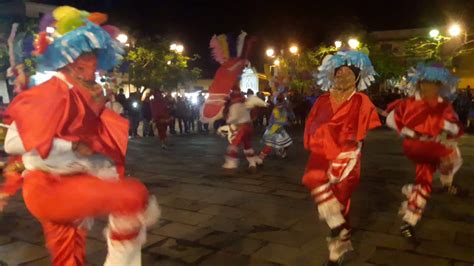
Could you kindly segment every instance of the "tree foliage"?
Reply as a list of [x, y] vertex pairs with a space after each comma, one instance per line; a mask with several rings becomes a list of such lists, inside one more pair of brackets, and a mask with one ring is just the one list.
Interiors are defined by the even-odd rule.
[[127, 58], [131, 63], [129, 71], [130, 77], [130, 81], [134, 86], [139, 87], [143, 86], [147, 88], [157, 89], [163, 86], [166, 90], [175, 90], [179, 84], [184, 84], [199, 78], [201, 71], [199, 68], [190, 68], [189, 62], [198, 59], [197, 55], [190, 57], [170, 51], [170, 42], [159, 38], [146, 38], [138, 41], [135, 47], [128, 52]]
[[309, 89], [315, 85], [315, 81], [314, 77], [325, 56], [335, 53], [338, 50], [333, 46], [327, 46], [322, 44], [317, 47], [313, 49], [307, 50], [303, 52], [297, 57], [292, 56], [287, 59], [289, 68], [289, 73], [291, 77], [290, 86], [291, 88], [299, 90], [304, 91]]
[[395, 79], [399, 78], [406, 74], [407, 65], [405, 59], [394, 55], [393, 52], [380, 49], [381, 48], [374, 48], [370, 54], [370, 58], [376, 71], [378, 74], [378, 78], [382, 80]]
[[406, 42], [405, 50], [408, 57], [413, 59], [440, 62], [447, 66], [452, 66], [453, 59], [459, 56], [474, 53], [474, 41], [468, 35], [455, 38], [447, 37], [441, 35], [435, 38], [425, 37], [415, 37]]

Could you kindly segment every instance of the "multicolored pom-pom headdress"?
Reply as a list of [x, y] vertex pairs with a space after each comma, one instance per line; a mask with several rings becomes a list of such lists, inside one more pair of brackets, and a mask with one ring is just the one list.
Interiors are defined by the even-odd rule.
[[420, 62], [416, 67], [410, 69], [408, 73], [408, 79], [407, 77], [409, 93], [414, 94], [418, 87], [418, 82], [423, 81], [440, 82], [442, 85], [442, 94], [452, 94], [456, 92], [459, 79], [451, 74], [450, 71], [439, 64], [435, 64], [428, 66]]
[[[55, 71], [75, 61], [81, 54], [93, 52], [97, 55], [98, 69], [106, 71], [110, 70], [120, 62], [122, 58], [123, 50], [120, 43], [115, 38], [119, 31], [116, 27], [109, 25], [101, 25], [107, 21], [107, 15], [100, 13], [91, 13], [83, 11], [67, 6], [63, 6], [55, 9], [52, 14], [45, 15], [40, 23], [40, 31], [36, 44], [37, 68], [41, 71]], [[54, 31], [49, 30], [54, 28]]]
[[317, 75], [318, 83], [321, 87], [322, 90], [327, 91], [334, 86], [334, 80], [335, 72], [339, 67], [344, 66], [355, 67], [360, 70], [358, 77], [357, 76], [358, 81], [357, 90], [360, 91], [367, 89], [370, 85], [375, 79], [375, 75], [377, 75], [368, 56], [362, 52], [356, 51], [340, 51], [333, 55], [329, 55], [324, 58], [322, 65], [318, 68], [319, 72]]

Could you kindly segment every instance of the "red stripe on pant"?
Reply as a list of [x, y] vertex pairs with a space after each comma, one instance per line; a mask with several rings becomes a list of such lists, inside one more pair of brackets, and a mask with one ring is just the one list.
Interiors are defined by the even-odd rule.
[[[330, 188], [336, 198], [344, 207], [344, 209], [342, 213], [346, 221], [345, 227], [349, 230], [349, 215], [351, 202], [350, 199], [360, 181], [360, 155], [353, 169], [343, 181], [335, 184], [331, 184]], [[311, 191], [316, 188], [325, 185], [329, 183], [329, 179], [327, 173], [330, 165], [330, 161], [326, 159], [325, 155], [312, 153], [309, 158], [303, 178], [303, 184]]]
[[23, 188], [23, 195], [25, 203], [30, 212], [42, 223], [45, 236], [46, 244], [50, 253], [54, 266], [71, 265], [84, 265], [85, 231], [77, 227], [77, 223], [86, 218], [112, 214], [116, 216], [138, 214], [146, 208], [148, 201], [148, 192], [145, 186], [138, 181], [130, 178], [113, 181], [101, 180], [94, 176], [86, 175], [64, 176], [60, 177], [39, 171], [28, 171], [25, 176]]
[[252, 143], [253, 127], [251, 123], [244, 123], [246, 124], [242, 124], [238, 125], [238, 129], [237, 133], [231, 143], [231, 145], [238, 147], [241, 145], [243, 146], [244, 150], [251, 149], [252, 147]]

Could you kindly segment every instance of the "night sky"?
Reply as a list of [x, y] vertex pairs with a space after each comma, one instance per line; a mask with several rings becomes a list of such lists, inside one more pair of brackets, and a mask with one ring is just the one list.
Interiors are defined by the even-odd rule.
[[311, 48], [322, 42], [331, 43], [341, 35], [352, 33], [359, 35], [369, 31], [427, 27], [446, 24], [450, 21], [455, 20], [466, 23], [474, 20], [474, 0], [406, 0], [352, 1], [333, 0], [321, 1], [272, 1], [264, 0], [220, 1], [148, 0], [144, 1], [136, 0], [73, 0], [67, 1], [44, 0], [36, 1], [59, 5], [68, 4], [91, 11], [102, 11], [109, 14], [112, 22], [122, 28], [127, 26], [136, 36], [154, 34], [184, 43], [187, 54], [200, 54], [201, 58], [195, 65], [204, 69], [204, 77], [211, 77], [217, 65], [210, 57], [208, 46], [209, 38], [215, 33], [239, 33], [242, 28], [249, 33], [258, 37], [258, 45], [255, 50], [254, 61], [261, 63], [264, 59], [264, 49], [269, 46], [281, 49], [287, 48], [290, 43], [296, 43], [303, 48]]

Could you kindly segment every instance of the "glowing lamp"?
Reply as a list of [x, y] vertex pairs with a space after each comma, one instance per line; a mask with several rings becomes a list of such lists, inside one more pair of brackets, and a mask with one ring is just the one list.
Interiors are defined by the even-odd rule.
[[184, 50], [184, 46], [180, 44], [176, 46], [176, 52], [178, 53], [182, 53]]
[[461, 33], [461, 28], [458, 24], [454, 24], [449, 27], [448, 32], [451, 35], [449, 36], [455, 37], [460, 35]]
[[351, 49], [355, 49], [359, 47], [360, 43], [357, 39], [351, 38], [353, 39], [349, 39], [348, 43]]
[[299, 53], [298, 52], [298, 47], [295, 45], [291, 46], [289, 49], [290, 53], [295, 54]]
[[269, 57], [273, 57], [275, 53], [274, 49], [270, 48], [266, 50], [266, 55]]
[[435, 29], [433, 29], [429, 32], [429, 36], [432, 38], [435, 38], [439, 36], [440, 33], [439, 30]]
[[122, 34], [119, 34], [116, 38], [119, 42], [123, 44], [127, 43], [128, 39], [128, 36], [126, 34], [120, 33]]

